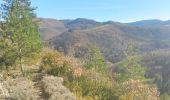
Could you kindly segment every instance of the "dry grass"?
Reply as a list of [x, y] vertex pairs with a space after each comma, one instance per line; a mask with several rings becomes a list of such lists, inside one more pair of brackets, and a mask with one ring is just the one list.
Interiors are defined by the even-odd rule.
[[5, 88], [4, 84], [0, 82], [0, 100], [4, 100], [9, 97], [9, 93], [7, 89]]
[[4, 79], [0, 81], [0, 100], [38, 100], [38, 91], [34, 89], [33, 83], [34, 84], [31, 80], [21, 77], [17, 77], [16, 79], [8, 77], [6, 80]]
[[63, 81], [63, 79], [58, 77], [50, 76], [45, 76], [42, 81], [43, 86], [46, 93], [47, 95], [48, 93], [48, 97], [49, 99], [47, 100], [76, 100], [76, 99], [72, 93], [65, 87], [62, 85]]

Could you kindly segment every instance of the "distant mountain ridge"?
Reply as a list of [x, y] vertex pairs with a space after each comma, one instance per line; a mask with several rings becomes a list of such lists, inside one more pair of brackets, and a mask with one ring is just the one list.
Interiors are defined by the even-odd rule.
[[138, 21], [130, 23], [127, 23], [128, 25], [133, 26], [137, 26], [142, 27], [140, 26], [147, 27], [153, 27], [166, 26], [170, 26], [170, 20], [164, 21], [156, 19], [152, 19], [154, 20], [146, 20]]
[[99, 25], [100, 25], [102, 24], [93, 20], [80, 18], [73, 20], [59, 20], [47, 18], [39, 18], [40, 22], [41, 22], [40, 27], [41, 36], [43, 40], [48, 40], [54, 37], [55, 36], [60, 35], [60, 34], [65, 32], [67, 31], [80, 30], [90, 28], [95, 27]]
[[49, 42], [50, 47], [58, 50], [65, 53], [65, 54], [78, 55], [76, 56], [82, 55], [86, 52], [90, 45], [94, 45], [100, 48], [101, 52], [102, 51], [106, 58], [107, 58], [111, 61], [115, 61], [120, 60], [120, 58], [114, 59], [117, 55], [113, 52], [120, 52], [124, 50], [125, 50], [128, 45], [129, 44], [133, 44], [138, 50], [138, 52], [145, 52], [152, 51], [158, 49], [170, 48], [170, 21], [150, 20], [140, 21], [132, 23], [122, 23], [109, 21], [107, 22], [97, 22], [93, 20], [88, 19], [78, 18], [79, 19], [71, 20], [65, 20], [45, 19], [41, 19], [42, 23], [40, 29], [42, 39]]
[[79, 29], [79, 30], [84, 29], [90, 28], [95, 26], [100, 25], [100, 23], [93, 20], [88, 19], [78, 18], [78, 19], [67, 21], [63, 20], [64, 23], [66, 28], [74, 30]]

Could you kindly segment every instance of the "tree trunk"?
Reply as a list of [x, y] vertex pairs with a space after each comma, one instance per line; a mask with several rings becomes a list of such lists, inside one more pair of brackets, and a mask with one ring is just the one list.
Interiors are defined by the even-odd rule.
[[24, 73], [22, 62], [22, 57], [21, 53], [22, 55], [21, 51], [22, 52], [20, 48], [19, 53], [19, 58], [20, 66], [20, 70], [23, 76], [25, 76]]
[[24, 75], [24, 74], [22, 62], [22, 57], [20, 57], [20, 69], [22, 73], [23, 77]]

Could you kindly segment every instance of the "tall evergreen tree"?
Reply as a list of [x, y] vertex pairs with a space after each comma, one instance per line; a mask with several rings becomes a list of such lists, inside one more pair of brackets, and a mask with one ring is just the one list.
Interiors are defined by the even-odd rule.
[[14, 62], [15, 56], [14, 52], [11, 51], [13, 51], [11, 39], [10, 32], [8, 28], [7, 21], [5, 21], [7, 18], [7, 10], [9, 9], [9, 5], [11, 5], [11, 4], [10, 0], [6, 1], [8, 0], [3, 0], [3, 3], [5, 4], [1, 4], [0, 11], [0, 64], [1, 66], [5, 65], [6, 67], [6, 68], [12, 65], [15, 61]]
[[23, 62], [24, 58], [29, 56], [40, 51], [41, 47], [39, 32], [38, 22], [36, 18], [36, 14], [34, 12], [35, 8], [33, 8], [32, 9], [30, 0], [3, 0], [4, 3], [1, 5], [2, 13], [3, 11], [1, 21], [4, 31], [5, 29], [4, 35], [5, 37], [2, 38], [9, 38], [8, 41], [8, 45], [10, 45], [10, 47], [14, 56], [11, 57], [16, 57], [16, 60], [18, 60], [20, 65], [21, 71], [23, 74]]
[[100, 48], [94, 47], [92, 47], [89, 53], [85, 66], [85, 68], [89, 69], [93, 68], [97, 71], [101, 73], [105, 73], [107, 68], [106, 65], [106, 63], [103, 56], [102, 55], [99, 49]]

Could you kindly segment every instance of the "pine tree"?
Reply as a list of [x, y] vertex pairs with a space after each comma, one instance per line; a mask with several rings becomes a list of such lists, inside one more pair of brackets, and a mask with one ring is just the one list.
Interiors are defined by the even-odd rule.
[[1, 66], [5, 66], [6, 68], [7, 70], [7, 68], [15, 63], [14, 58], [15, 60], [15, 56], [14, 52], [11, 51], [13, 51], [11, 39], [10, 33], [8, 29], [7, 22], [5, 21], [7, 14], [7, 9], [9, 9], [10, 1], [4, 0], [3, 0], [4, 4], [1, 4], [0, 11], [0, 64]]
[[16, 58], [19, 62], [20, 68], [22, 73], [24, 73], [23, 70], [23, 61], [25, 57], [30, 57], [30, 55], [34, 54], [40, 51], [41, 47], [39, 32], [38, 22], [36, 18], [36, 14], [34, 12], [35, 8], [33, 8], [32, 9], [30, 0], [3, 0], [4, 4], [1, 5], [2, 13], [3, 11], [2, 15], [1, 24], [3, 20], [3, 24], [2, 25], [5, 31], [4, 34], [6, 37], [3, 38], [9, 38], [8, 40], [8, 44], [12, 50], [13, 53]]
[[94, 68], [95, 70], [101, 73], [105, 73], [107, 68], [106, 65], [105, 59], [103, 57], [99, 49], [100, 48], [94, 47], [92, 47], [88, 56], [88, 59], [87, 59], [85, 67], [88, 69]]

